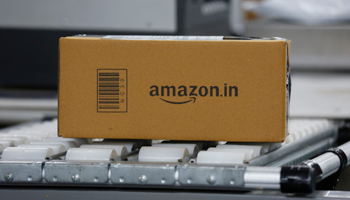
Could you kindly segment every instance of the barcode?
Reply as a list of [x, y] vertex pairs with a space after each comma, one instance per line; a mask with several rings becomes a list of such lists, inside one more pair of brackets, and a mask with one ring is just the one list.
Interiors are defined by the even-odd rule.
[[99, 109], [119, 109], [119, 102], [120, 104], [119, 97], [120, 93], [119, 80], [119, 73], [98, 73], [99, 80], [98, 83], [98, 103]]
[[98, 77], [97, 86], [98, 87], [97, 94], [97, 107], [98, 112], [127, 112], [127, 97], [126, 90], [127, 92], [126, 78], [127, 74], [126, 70], [122, 69], [100, 69], [96, 72], [98, 73], [97, 79]]

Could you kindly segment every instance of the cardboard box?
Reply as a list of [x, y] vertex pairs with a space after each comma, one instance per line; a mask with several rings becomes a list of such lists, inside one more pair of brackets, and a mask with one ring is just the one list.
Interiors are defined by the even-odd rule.
[[287, 132], [289, 92], [288, 84], [289, 70], [288, 63], [289, 41], [279, 38], [264, 38], [260, 39], [228, 37], [170, 36], [77, 36], [60, 38], [59, 101], [59, 135], [65, 137], [94, 138], [146, 139], [227, 141], [254, 142], [283, 142]]

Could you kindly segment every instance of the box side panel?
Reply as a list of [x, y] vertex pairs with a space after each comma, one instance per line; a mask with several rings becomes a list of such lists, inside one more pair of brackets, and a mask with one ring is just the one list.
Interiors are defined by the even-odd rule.
[[[281, 41], [269, 42], [251, 42], [237, 41], [233, 42], [155, 41], [81, 40], [71, 40], [66, 43], [65, 49], [61, 51], [60, 94], [60, 134], [66, 137], [153, 139], [192, 140], [256, 141], [277, 142], [285, 138], [286, 122], [286, 43]], [[127, 69], [127, 95], [128, 111], [124, 113], [97, 113], [98, 80], [97, 75], [97, 69]]]

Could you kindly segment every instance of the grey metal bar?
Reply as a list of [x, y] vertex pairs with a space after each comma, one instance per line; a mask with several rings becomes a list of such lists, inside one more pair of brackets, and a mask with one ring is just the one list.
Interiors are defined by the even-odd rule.
[[307, 136], [302, 140], [298, 140], [291, 143], [283, 146], [276, 150], [252, 160], [250, 160], [247, 164], [251, 166], [265, 166], [278, 160], [279, 159], [284, 157], [293, 152], [299, 151], [305, 148], [314, 143], [333, 136], [336, 135], [336, 129], [335, 128], [331, 129], [325, 130], [320, 133]]
[[63, 152], [62, 152], [51, 156], [46, 158], [48, 160], [58, 159], [59, 158], [66, 155], [67, 151]]
[[277, 161], [269, 164], [266, 166], [277, 166], [290, 165], [294, 165], [320, 154], [320, 153], [324, 152], [324, 150], [333, 146], [335, 141], [335, 138], [328, 138], [317, 143], [309, 145], [306, 147], [298, 151], [292, 152], [286, 157], [282, 157]]
[[[322, 171], [322, 179], [323, 179], [338, 171], [338, 170], [341, 166], [341, 163], [339, 157], [333, 153], [327, 152], [311, 160], [316, 163], [320, 166], [320, 167]], [[346, 154], [347, 158], [347, 164], [345, 165], [349, 165], [350, 163], [350, 141], [338, 147], [340, 149]]]

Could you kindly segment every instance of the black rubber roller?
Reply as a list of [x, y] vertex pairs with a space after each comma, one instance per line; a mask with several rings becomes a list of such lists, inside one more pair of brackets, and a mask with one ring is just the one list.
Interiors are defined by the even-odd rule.
[[314, 169], [307, 166], [302, 165], [298, 165], [296, 166], [282, 166], [281, 173], [280, 181], [281, 191], [283, 193], [307, 194], [311, 193], [315, 190], [316, 186], [316, 178], [314, 173]]

